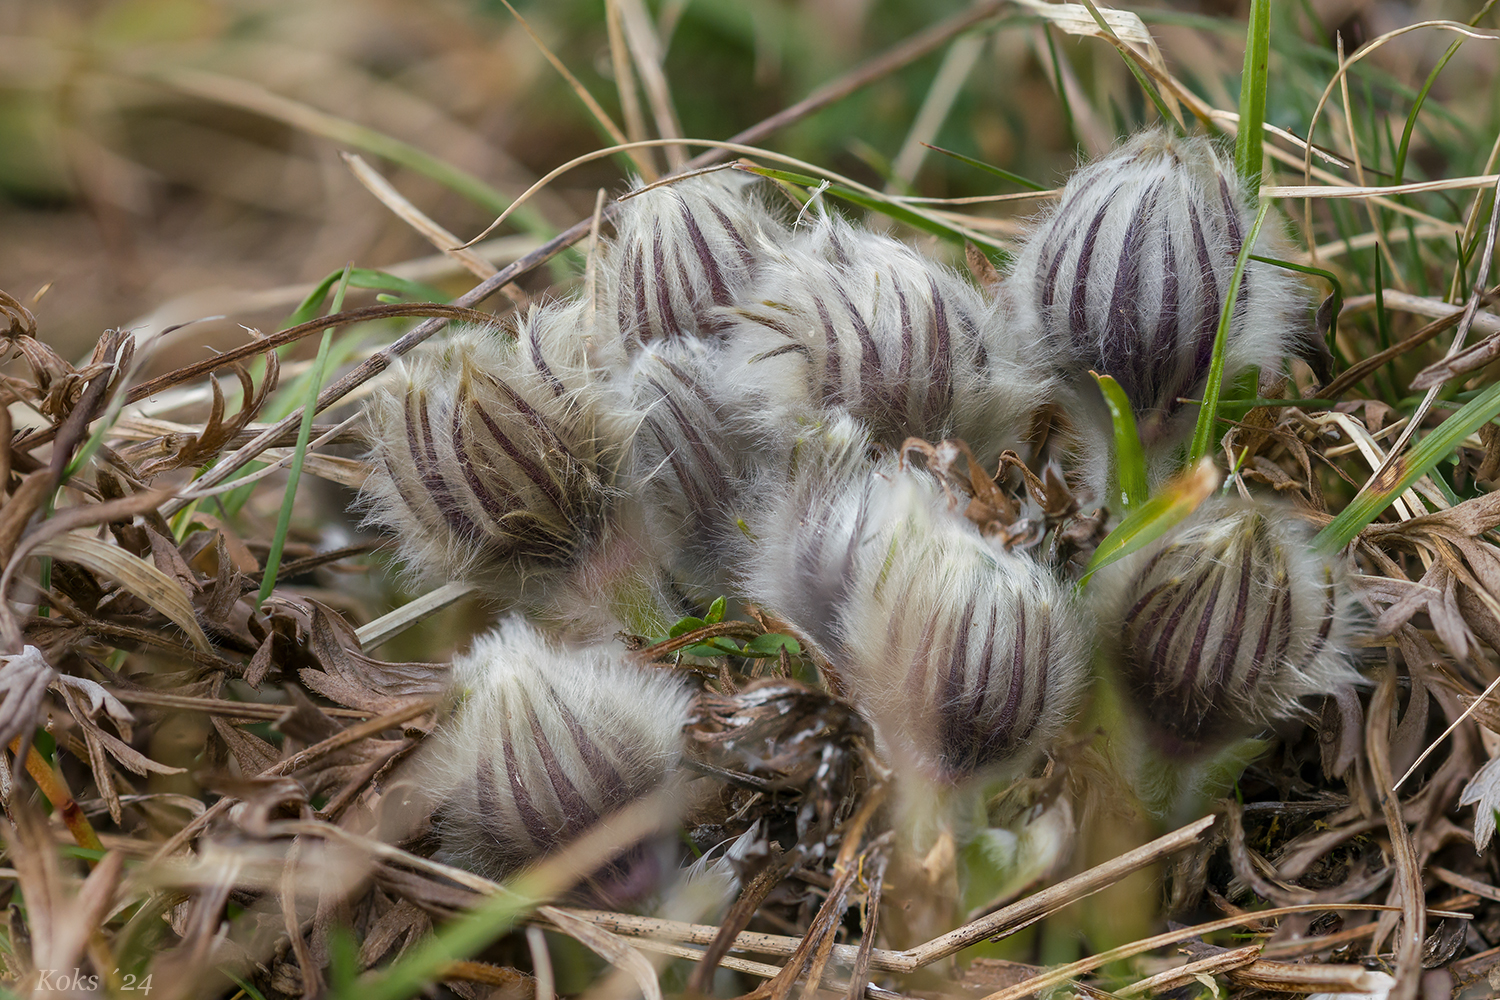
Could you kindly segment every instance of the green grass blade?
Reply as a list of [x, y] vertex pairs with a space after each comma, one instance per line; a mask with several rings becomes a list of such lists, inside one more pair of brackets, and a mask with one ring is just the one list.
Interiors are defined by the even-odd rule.
[[1088, 10], [1104, 34], [1114, 45], [1145, 95], [1151, 100], [1163, 122], [1168, 123], [1177, 134], [1184, 134], [1183, 124], [1166, 105], [1159, 92], [1156, 85], [1139, 66], [1134, 53], [1117, 36], [1091, 0], [1082, 0], [1083, 4]]
[[452, 298], [441, 290], [429, 285], [371, 269], [353, 268], [330, 273], [304, 299], [283, 325], [283, 330], [312, 320], [321, 309], [329, 293], [338, 282], [346, 280], [349, 287], [396, 293], [413, 300], [446, 303]]
[[1316, 537], [1315, 545], [1326, 551], [1338, 551], [1352, 542], [1356, 536], [1419, 479], [1433, 471], [1439, 462], [1450, 455], [1469, 436], [1500, 415], [1500, 382], [1482, 391], [1402, 456], [1396, 459], [1380, 477], [1380, 482], [1367, 483], [1356, 496]]
[[1042, 185], [1022, 176], [985, 162], [945, 148], [928, 143], [921, 144], [932, 150], [1027, 189], [1035, 191], [1048, 190]]
[[1009, 255], [999, 244], [978, 234], [965, 234], [923, 215], [911, 211], [898, 204], [807, 175], [754, 166], [742, 166], [744, 171], [775, 180], [811, 188], [820, 188], [827, 193], [865, 209], [883, 214], [912, 227], [962, 245], [967, 241], [981, 243], [994, 250]]
[[1228, 334], [1245, 268], [1270, 206], [1270, 201], [1262, 201], [1253, 224], [1242, 245], [1226, 295], [1216, 336], [1209, 374], [1190, 452], [1190, 459], [1195, 462], [1207, 456], [1211, 448], [1224, 372], [1224, 356]]
[[406, 1000], [428, 990], [440, 977], [442, 971], [450, 962], [466, 959], [503, 935], [541, 902], [540, 895], [528, 892], [524, 880], [513, 887], [514, 891], [494, 895], [424, 940], [386, 970], [360, 978], [351, 989], [331, 993], [332, 1000]]
[[1148, 495], [1146, 469], [1143, 450], [1130, 401], [1121, 386], [1112, 377], [1091, 371], [1103, 395], [1111, 414], [1114, 433], [1115, 463], [1123, 510], [1130, 512], [1137, 510], [1147, 501]]
[[1161, 490], [1124, 519], [1103, 541], [1094, 553], [1078, 586], [1084, 587], [1097, 571], [1150, 544], [1188, 516], [1217, 489], [1221, 477], [1213, 464], [1206, 459], [1171, 481]]
[[1430, 72], [1419, 92], [1406, 119], [1396, 157], [1393, 183], [1398, 186], [1403, 182], [1404, 172], [1410, 141], [1419, 113], [1438, 77], [1446, 65], [1460, 49], [1462, 39], [1452, 43]]
[[1263, 128], [1265, 117], [1269, 59], [1270, 17], [1271, 7], [1270, 0], [1251, 0], [1241, 83], [1238, 129], [1236, 143], [1236, 168], [1252, 193], [1259, 190], [1263, 167]]
[[[288, 471], [288, 480], [255, 606], [257, 610], [274, 589], [306, 452], [310, 440], [318, 394], [325, 380], [328, 358], [333, 337], [333, 328], [323, 332], [312, 375], [308, 381], [293, 459]], [[345, 280], [338, 286], [331, 312], [341, 312], [350, 267], [345, 269]]]

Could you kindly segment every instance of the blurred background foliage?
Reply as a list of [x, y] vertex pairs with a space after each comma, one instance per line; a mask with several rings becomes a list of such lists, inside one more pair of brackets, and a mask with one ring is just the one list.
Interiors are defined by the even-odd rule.
[[[350, 262], [377, 268], [432, 254], [432, 247], [378, 204], [353, 178], [337, 154], [349, 146], [318, 113], [410, 145], [513, 197], [545, 171], [608, 140], [501, 0], [407, 3], [396, 0], [4, 0], [0, 15], [0, 283], [23, 300], [50, 284], [35, 308], [44, 334], [68, 356], [82, 353], [106, 326], [153, 328], [225, 312], [230, 319], [194, 327], [193, 343], [238, 336], [236, 323], [271, 325], [288, 313], [307, 284]], [[965, 57], [943, 48], [770, 139], [768, 146], [872, 183], [939, 197], [990, 194], [1008, 189], [990, 175], [935, 153], [893, 164], [945, 64], [960, 85], [933, 141], [1052, 187], [1068, 167], [1156, 115], [1114, 51], [1102, 42], [1063, 35], [1017, 6]], [[684, 135], [725, 138], [966, 5], [957, 0], [661, 0], [650, 7], [665, 49], [664, 69]], [[1472, 18], [1476, 4], [1441, 0], [1413, 5], [1342, 0], [1285, 0], [1276, 4], [1268, 121], [1301, 134], [1336, 62], [1335, 37], [1351, 51], [1364, 39], [1426, 17]], [[1498, 122], [1493, 46], [1463, 47], [1439, 76], [1414, 138], [1406, 179], [1479, 172]], [[1217, 107], [1234, 108], [1243, 47], [1243, 10], [1228, 0], [1135, 8], [1155, 35], [1172, 70]], [[1371, 178], [1391, 173], [1399, 127], [1418, 88], [1452, 40], [1438, 31], [1417, 31], [1386, 46], [1350, 77]], [[518, 0], [518, 10], [617, 121], [621, 121], [602, 0]], [[604, 159], [570, 172], [538, 197], [521, 233], [548, 236], [589, 213], [599, 187], [617, 191], [624, 183], [623, 162]], [[465, 239], [493, 218], [492, 208], [416, 172], [375, 156], [375, 165], [415, 204]], [[421, 272], [452, 295], [470, 281], [453, 267]], [[1439, 194], [1429, 201], [1453, 203], [1443, 216], [1461, 219], [1463, 197]], [[1058, 54], [1067, 98], [1059, 98], [1051, 52]], [[1032, 202], [995, 211], [1029, 213]]]

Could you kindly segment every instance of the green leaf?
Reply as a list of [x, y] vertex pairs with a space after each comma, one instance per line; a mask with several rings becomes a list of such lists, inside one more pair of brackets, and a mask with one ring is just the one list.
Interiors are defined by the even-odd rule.
[[1132, 512], [1146, 502], [1148, 497], [1147, 476], [1144, 455], [1131, 403], [1123, 389], [1113, 377], [1091, 372], [1103, 394], [1110, 411], [1114, 429], [1115, 463], [1123, 510]]
[[671, 626], [667, 638], [675, 638], [692, 631], [703, 628], [709, 623], [700, 618], [690, 616], [682, 619]]
[[790, 636], [773, 633], [767, 633], [755, 637], [744, 645], [743, 655], [766, 658], [778, 657], [783, 647], [791, 657], [801, 655], [800, 643]]
[[1254, 222], [1241, 247], [1226, 295], [1216, 336], [1210, 369], [1190, 451], [1190, 459], [1195, 462], [1207, 456], [1211, 448], [1224, 375], [1224, 357], [1228, 336], [1241, 283], [1246, 265], [1270, 206], [1268, 200], [1261, 202]]
[[924, 142], [922, 145], [932, 150], [1032, 191], [1043, 191], [1047, 190], [1045, 186], [1022, 176], [985, 162], [948, 149]]
[[716, 624], [722, 621], [725, 613], [726, 601], [725, 597], [721, 596], [713, 601], [704, 619], [707, 624]]
[[714, 637], [705, 642], [684, 648], [682, 651], [685, 655], [707, 658], [730, 655], [736, 656], [741, 655], [741, 650], [731, 639], [724, 637]]
[[1148, 545], [1191, 514], [1219, 485], [1221, 477], [1211, 460], [1203, 459], [1191, 469], [1169, 482], [1154, 496], [1129, 515], [1107, 536], [1096, 550], [1080, 582], [1083, 588], [1097, 571]]
[[1466, 438], [1500, 415], [1500, 382], [1484, 390], [1445, 420], [1406, 453], [1393, 459], [1386, 471], [1366, 484], [1355, 497], [1315, 538], [1315, 545], [1325, 551], [1338, 551], [1352, 542], [1358, 534], [1418, 480], [1433, 471], [1439, 462], [1450, 456]]
[[1270, 0], [1251, 0], [1248, 21], [1239, 106], [1239, 119], [1236, 143], [1236, 167], [1251, 193], [1259, 191], [1263, 168], [1263, 146], [1270, 45]]

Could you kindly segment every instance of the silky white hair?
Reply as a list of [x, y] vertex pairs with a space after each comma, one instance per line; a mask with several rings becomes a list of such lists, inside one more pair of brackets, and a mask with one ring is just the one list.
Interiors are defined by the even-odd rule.
[[373, 467], [362, 492], [370, 523], [389, 529], [397, 539], [400, 554], [413, 576], [438, 580], [471, 579], [484, 582], [497, 596], [516, 596], [528, 578], [551, 574], [570, 565], [606, 531], [621, 443], [600, 438], [597, 417], [599, 384], [584, 355], [580, 303], [536, 307], [518, 323], [513, 338], [500, 328], [461, 327], [397, 365], [379, 384], [366, 407]]
[[[623, 653], [602, 645], [563, 645], [552, 641], [519, 616], [511, 616], [453, 662], [454, 684], [462, 699], [455, 713], [426, 740], [411, 776], [432, 805], [443, 858], [468, 870], [499, 879], [567, 844], [614, 811], [672, 781], [683, 751], [681, 731], [688, 721], [691, 694], [673, 673], [628, 664]], [[630, 872], [615, 872], [612, 877], [630, 882]]]
[[1044, 566], [989, 542], [960, 514], [931, 477], [888, 461], [859, 471], [857, 438], [832, 451], [812, 473], [815, 482], [794, 485], [788, 502], [772, 508], [783, 523], [765, 522], [752, 563], [751, 592], [823, 648], [836, 675], [834, 682], [872, 723], [883, 751], [894, 764], [924, 780], [956, 783], [981, 774], [1018, 773], [1063, 731], [1078, 703], [1088, 674], [1087, 629], [1069, 591]]
[[722, 329], [724, 311], [744, 298], [769, 250], [787, 240], [787, 230], [759, 199], [756, 180], [734, 171], [720, 171], [651, 188], [629, 196], [620, 205], [615, 224], [615, 235], [601, 250], [595, 287], [590, 290], [602, 325], [612, 324], [611, 336], [601, 338], [601, 348], [629, 355], [639, 346], [685, 337], [712, 337]]
[[[1149, 129], [1072, 174], [1053, 210], [1033, 221], [1004, 283], [1003, 299], [1019, 336], [1050, 342], [1058, 365], [1071, 381], [1071, 398], [1066, 403], [1081, 439], [1080, 462], [1098, 501], [1107, 498], [1112, 432], [1109, 413], [1088, 371], [1114, 377], [1130, 400], [1146, 449], [1153, 480], [1159, 482], [1174, 470], [1176, 449], [1192, 431], [1196, 410], [1177, 401], [1200, 393], [1208, 374], [1215, 338], [1234, 267], [1256, 213], [1236, 173], [1211, 140]], [[1292, 273], [1251, 259], [1244, 270], [1225, 346], [1224, 381], [1251, 365], [1277, 370], [1306, 322], [1305, 291]], [[1278, 256], [1279, 239], [1266, 224], [1254, 249], [1261, 256]]]
[[1201, 756], [1280, 720], [1306, 714], [1300, 699], [1360, 682], [1350, 662], [1350, 644], [1359, 620], [1345, 560], [1315, 550], [1310, 526], [1281, 503], [1221, 496], [1204, 502], [1194, 514], [1154, 543], [1097, 573], [1089, 589], [1101, 628], [1101, 644], [1134, 709], [1160, 752], [1169, 757]]
[[800, 394], [806, 420], [817, 420], [816, 412], [846, 412], [867, 423], [876, 442], [894, 448], [911, 436], [932, 440], [962, 437], [988, 465], [1004, 450], [1022, 448], [1034, 414], [1051, 396], [1054, 378], [1002, 324], [1004, 316], [992, 309], [980, 292], [963, 277], [896, 239], [859, 229], [833, 216], [799, 230], [785, 247], [767, 257], [728, 336], [759, 362], [783, 357], [798, 364], [777, 374], [783, 395]]

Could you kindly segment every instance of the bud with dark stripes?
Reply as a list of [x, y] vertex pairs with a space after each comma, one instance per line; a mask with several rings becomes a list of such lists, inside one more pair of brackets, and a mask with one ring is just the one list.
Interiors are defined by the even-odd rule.
[[934, 441], [960, 436], [987, 465], [1004, 449], [1020, 447], [1036, 410], [1049, 398], [1053, 376], [1030, 357], [1031, 349], [999, 327], [1003, 318], [966, 279], [895, 239], [861, 230], [829, 217], [799, 232], [787, 246], [768, 256], [732, 336], [759, 363], [785, 357], [801, 361], [797, 376], [779, 375], [788, 392], [803, 392], [808, 408], [847, 412], [868, 424], [877, 442], [895, 448], [911, 435]]
[[[434, 822], [445, 860], [491, 878], [504, 878], [526, 864], [557, 851], [624, 806], [668, 784], [681, 758], [681, 729], [688, 721], [690, 693], [672, 673], [635, 667], [608, 646], [557, 646], [520, 617], [511, 617], [454, 661], [454, 679], [463, 699], [454, 715], [430, 736], [414, 775], [434, 806]], [[593, 893], [604, 900], [629, 900], [647, 892], [663, 870], [659, 858], [639, 845], [623, 844], [611, 863], [593, 875]]]
[[[762, 462], [777, 462], [782, 449], [760, 439], [763, 420], [734, 399], [743, 384], [730, 376], [721, 346], [695, 337], [645, 346], [613, 380], [609, 417], [613, 435], [630, 442], [621, 482], [638, 505], [645, 533], [678, 583], [694, 599], [710, 600], [730, 587], [726, 574], [745, 544], [741, 516], [746, 487]], [[785, 436], [785, 430], [767, 432]]]
[[616, 235], [603, 252], [596, 293], [601, 318], [614, 324], [613, 338], [627, 353], [642, 345], [688, 337], [711, 337], [723, 327], [723, 310], [737, 304], [757, 272], [766, 249], [786, 241], [786, 230], [759, 201], [752, 179], [725, 171], [665, 184], [623, 198], [616, 221]]
[[[1090, 370], [1115, 378], [1130, 399], [1146, 443], [1175, 438], [1191, 428], [1191, 420], [1173, 421], [1185, 409], [1179, 398], [1196, 396], [1204, 385], [1233, 270], [1254, 216], [1236, 173], [1211, 141], [1149, 129], [1072, 175], [1054, 211], [1035, 223], [1006, 284], [1016, 322], [1024, 332], [1056, 346], [1063, 366], [1078, 380]], [[1302, 323], [1299, 283], [1285, 270], [1251, 260], [1240, 284], [1225, 354], [1225, 379], [1249, 365], [1278, 366]], [[1275, 256], [1267, 226], [1256, 252]]]
[[606, 523], [618, 446], [598, 439], [593, 397], [598, 393], [584, 356], [582, 303], [533, 309], [512, 337], [498, 328], [465, 328], [398, 365], [368, 404], [372, 472], [363, 490], [373, 521], [396, 533], [402, 556], [416, 574], [442, 580], [469, 578], [485, 581], [502, 595], [513, 596], [526, 577], [566, 567], [597, 538]]
[[816, 502], [800, 514], [783, 507], [779, 535], [769, 522], [761, 530], [756, 581], [772, 609], [823, 646], [837, 676], [832, 680], [873, 723], [883, 751], [895, 764], [929, 779], [952, 784], [977, 775], [1019, 771], [1062, 732], [1082, 694], [1088, 671], [1087, 630], [1067, 588], [1037, 562], [990, 543], [951, 504], [930, 477], [888, 464], [872, 474], [840, 476], [828, 485], [802, 494]]
[[1347, 657], [1354, 605], [1342, 563], [1313, 550], [1309, 527], [1281, 505], [1225, 498], [1210, 501], [1156, 544], [1101, 572], [1094, 584], [1106, 646], [1125, 691], [1158, 751], [1167, 757], [1188, 758], [1215, 751], [1276, 721], [1301, 714], [1301, 698], [1327, 693], [1359, 680]]

